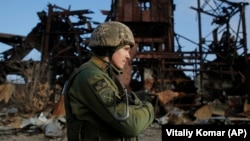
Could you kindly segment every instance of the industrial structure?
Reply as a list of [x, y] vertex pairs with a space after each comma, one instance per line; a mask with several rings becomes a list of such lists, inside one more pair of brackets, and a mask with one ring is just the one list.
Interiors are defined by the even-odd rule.
[[[201, 2], [197, 0], [197, 7], [191, 7], [198, 16], [199, 41], [194, 49], [185, 52], [181, 50], [182, 46], [178, 41], [181, 38], [188, 40], [188, 37], [184, 37], [176, 33], [174, 29], [174, 17], [175, 5], [173, 0], [112, 0], [111, 5], [111, 9], [101, 11], [106, 17], [106, 21], [119, 21], [129, 26], [132, 30], [135, 37], [136, 47], [132, 50], [131, 55], [133, 59], [128, 63], [123, 75], [123, 80], [128, 88], [135, 91], [145, 90], [155, 93], [170, 89], [177, 91], [201, 95], [208, 93], [215, 98], [226, 95], [239, 95], [248, 98], [250, 91], [249, 84], [250, 86], [249, 56], [247, 48], [245, 10], [248, 3], [240, 2], [231, 2], [227, 0], [206, 0]], [[88, 41], [90, 34], [98, 23], [94, 21], [89, 17], [93, 12], [89, 10], [79, 10], [73, 11], [62, 8], [56, 5], [48, 4], [48, 11], [42, 11], [37, 13], [40, 19], [40, 21], [31, 31], [26, 37], [16, 35], [4, 34], [0, 34], [0, 42], [12, 46], [10, 50], [2, 52], [0, 57], [0, 81], [3, 85], [7, 80], [7, 75], [12, 74], [20, 75], [25, 81], [24, 85], [29, 85], [29, 88], [35, 89], [40, 84], [48, 83], [50, 89], [56, 89], [57, 84], [62, 88], [64, 83], [75, 69], [88, 60], [91, 55], [91, 51], [88, 47]], [[203, 37], [201, 19], [203, 15], [209, 16], [213, 19], [212, 23], [215, 27], [210, 37]], [[36, 61], [31, 60], [25, 61], [22, 60], [33, 48], [41, 52], [41, 61]], [[231, 21], [234, 17], [238, 17], [238, 25], [231, 25]], [[49, 97], [53, 100], [56, 94], [61, 93], [54, 90], [53, 95]], [[185, 72], [192, 72], [193, 78], [187, 76]], [[212, 60], [206, 59], [211, 55], [216, 57]]]

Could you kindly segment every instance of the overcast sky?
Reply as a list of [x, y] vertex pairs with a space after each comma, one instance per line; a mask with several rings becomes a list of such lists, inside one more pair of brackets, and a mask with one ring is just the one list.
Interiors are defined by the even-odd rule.
[[[111, 0], [9, 0], [1, 1], [0, 8], [0, 20], [1, 18], [0, 27], [0, 33], [4, 33], [21, 35], [26, 36], [36, 25], [40, 21], [36, 13], [43, 10], [47, 11], [48, 7], [46, 6], [50, 3], [61, 7], [66, 9], [70, 8], [72, 10], [79, 10], [88, 9], [95, 12], [90, 15], [93, 21], [103, 22], [106, 17], [100, 13], [100, 10], [110, 10]], [[176, 33], [186, 37], [195, 42], [198, 43], [198, 32], [197, 13], [189, 7], [197, 7], [197, 0], [173, 0], [176, 5], [176, 10], [174, 11], [175, 27], [175, 31]], [[203, 27], [202, 27], [204, 31], [202, 33], [205, 37], [211, 30], [211, 21], [206, 21], [206, 19], [203, 19]], [[192, 50], [198, 46], [191, 44], [183, 40], [181, 42], [183, 46], [183, 50]], [[250, 6], [246, 7], [247, 29], [247, 33], [250, 33], [250, 27], [249, 11], [249, 7]], [[4, 45], [0, 43], [0, 52], [10, 48], [10, 47]], [[237, 2], [246, 2], [249, 0], [231, 0]], [[250, 35], [248, 35], [247, 41], [250, 42]], [[201, 0], [201, 3], [205, 1]], [[249, 49], [249, 42], [248, 47]]]

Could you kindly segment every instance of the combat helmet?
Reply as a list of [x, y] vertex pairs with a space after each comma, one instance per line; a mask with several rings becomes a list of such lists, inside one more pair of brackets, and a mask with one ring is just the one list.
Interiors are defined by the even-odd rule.
[[135, 44], [134, 37], [132, 32], [129, 27], [124, 24], [120, 22], [114, 21], [110, 21], [101, 24], [96, 27], [92, 33], [92, 34], [89, 41], [89, 47], [94, 50], [97, 49], [101, 48], [104, 49], [110, 48], [117, 49], [122, 46], [125, 45], [130, 45], [132, 48]]

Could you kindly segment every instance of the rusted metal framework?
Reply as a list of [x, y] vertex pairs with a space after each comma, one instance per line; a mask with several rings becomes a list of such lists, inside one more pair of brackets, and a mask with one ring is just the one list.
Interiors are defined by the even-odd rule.
[[[174, 48], [174, 35], [175, 37], [174, 28], [174, 5], [173, 0], [140, 0], [136, 1], [116, 0], [112, 0], [112, 8], [109, 15], [109, 20], [113, 20], [122, 22], [129, 26], [132, 30], [134, 34], [136, 43], [136, 48], [133, 50], [132, 55], [134, 58], [130, 67], [126, 68], [132, 68], [125, 72], [129, 73], [125, 73], [124, 80], [131, 80], [130, 85], [134, 89], [152, 89], [150, 88], [145, 88], [144, 83], [148, 76], [144, 75], [153, 75], [154, 86], [155, 85], [153, 89], [159, 91], [166, 89], [168, 83], [179, 77], [186, 77], [182, 69], [178, 69], [177, 65], [195, 65], [193, 61], [199, 61], [199, 54], [196, 52], [177, 52]], [[191, 63], [187, 63], [183, 62], [183, 59], [188, 59]], [[150, 70], [150, 74], [145, 74], [145, 69]], [[132, 69], [132, 77], [131, 75], [131, 71]]]
[[[245, 7], [250, 3], [242, 2], [233, 2], [225, 0], [209, 0], [203, 1], [197, 0], [197, 8], [190, 7], [197, 12], [198, 17], [199, 39], [199, 50], [201, 57], [201, 61], [200, 74], [202, 79], [210, 83], [203, 82], [211, 86], [206, 88], [209, 89], [211, 93], [219, 95], [223, 94], [232, 95], [245, 95], [248, 97], [250, 93], [250, 89], [247, 87], [250, 85], [249, 76], [250, 76], [249, 71], [250, 67], [249, 62], [249, 56], [247, 44], [246, 29], [246, 22]], [[203, 33], [202, 18], [207, 16], [213, 22], [209, 23], [213, 25], [213, 30], [208, 33]], [[211, 55], [215, 56], [213, 60], [209, 59], [210, 54]], [[206, 87], [202, 82], [200, 83], [201, 87]], [[231, 86], [226, 88], [226, 87], [227, 83]], [[209, 35], [211, 36], [205, 36], [205, 34]], [[214, 86], [218, 84], [220, 86]]]
[[[202, 4], [197, 0], [197, 8], [191, 7], [198, 15], [199, 39], [197, 49], [189, 52], [184, 52], [179, 48], [173, 48], [178, 41], [175, 41], [177, 35], [174, 30], [174, 17], [175, 5], [173, 0], [112, 0], [110, 10], [102, 10], [102, 13], [107, 16], [106, 21], [110, 20], [123, 22], [131, 28], [134, 34], [136, 42], [136, 47], [132, 50], [131, 55], [133, 58], [126, 68], [123, 79], [127, 86], [134, 90], [147, 89], [155, 91], [161, 91], [169, 88], [176, 79], [181, 78], [191, 81], [191, 79], [185, 75], [185, 71], [191, 71], [202, 76], [204, 72], [210, 76], [217, 76], [220, 80], [229, 79], [235, 83], [235, 78], [245, 79], [243, 85], [249, 84], [249, 70], [246, 35], [245, 7], [249, 3], [237, 2], [231, 2], [224, 0], [204, 0]], [[10, 45], [12, 49], [2, 52], [0, 65], [1, 83], [5, 83], [7, 74], [19, 74], [25, 78], [23, 71], [19, 71], [39, 64], [39, 74], [38, 76], [40, 83], [49, 82], [52, 88], [56, 83], [62, 86], [74, 69], [87, 60], [88, 60], [91, 54], [88, 48], [88, 39], [91, 32], [98, 23], [91, 20], [91, 18], [85, 15], [94, 13], [89, 10], [81, 10], [73, 11], [49, 4], [47, 12], [43, 11], [37, 13], [41, 21], [32, 30], [26, 37], [16, 35], [0, 34], [0, 42]], [[201, 16], [204, 14], [212, 17], [213, 23], [218, 26], [212, 31], [212, 38], [203, 37], [202, 33]], [[41, 61], [21, 61], [24, 56], [34, 48], [41, 52]], [[233, 17], [238, 15], [239, 21], [239, 25], [232, 27], [230, 22]], [[144, 86], [148, 78], [153, 79], [153, 86], [150, 87]], [[210, 53], [216, 56], [215, 60], [209, 61], [206, 58]], [[212, 82], [218, 80], [213, 77], [210, 77]], [[243, 62], [244, 65], [237, 67], [238, 64]], [[186, 69], [185, 66], [191, 66]], [[238, 50], [242, 51], [239, 54]], [[243, 57], [245, 59], [239, 60]]]
[[[48, 11], [43, 11], [36, 13], [40, 19], [40, 21], [32, 30], [26, 37], [15, 35], [1, 34], [0, 41], [4, 43], [12, 46], [12, 48], [6, 51], [2, 52], [1, 64], [2, 83], [6, 81], [6, 75], [11, 74], [17, 74], [25, 78], [26, 76], [20, 72], [20, 67], [25, 66], [26, 62], [31, 62], [35, 64], [39, 65], [39, 72], [38, 76], [37, 76], [41, 83], [49, 82], [52, 86], [56, 83], [62, 85], [72, 72], [74, 69], [87, 60], [90, 55], [87, 46], [89, 35], [92, 31], [95, 25], [97, 25], [100, 23], [92, 21], [90, 17], [86, 16], [88, 14], [92, 14], [93, 12], [87, 9], [85, 10], [81, 10], [71, 11], [67, 9], [62, 8], [56, 5], [48, 4]], [[33, 49], [37, 49], [41, 54], [41, 61], [20, 61]], [[28, 66], [32, 67], [33, 65]]]
[[[200, 89], [210, 90], [210, 93], [218, 95], [225, 93], [231, 95], [248, 95], [250, 91], [247, 85], [249, 85], [249, 66], [248, 61], [249, 56], [247, 51], [246, 32], [245, 7], [249, 4], [244, 2], [232, 2], [224, 0], [209, 0], [203, 1], [197, 0], [197, 8], [191, 7], [198, 14], [198, 24], [197, 24], [199, 39], [197, 47], [194, 51], [184, 52], [179, 48], [174, 48], [175, 43], [178, 44], [178, 36], [174, 31], [174, 14], [175, 8], [174, 1], [170, 0], [140, 0], [136, 1], [116, 0], [112, 0], [112, 11], [106, 12], [108, 20], [113, 20], [122, 22], [129, 26], [134, 33], [136, 42], [136, 48], [132, 53], [133, 59], [124, 74], [124, 81], [134, 89], [148, 89], [146, 80], [149, 74], [144, 72], [149, 70], [153, 80], [153, 86], [149, 88], [152, 91], [159, 91], [167, 89], [179, 78], [183, 78], [187, 80], [191, 80], [191, 78], [187, 77], [184, 72], [191, 71], [194, 73], [194, 77], [199, 76], [200, 81]], [[210, 16], [214, 29], [208, 34], [212, 36], [203, 36], [202, 17]], [[211, 61], [209, 56], [215, 56]], [[238, 24], [233, 23], [237, 18]], [[224, 87], [228, 82], [230, 86]]]

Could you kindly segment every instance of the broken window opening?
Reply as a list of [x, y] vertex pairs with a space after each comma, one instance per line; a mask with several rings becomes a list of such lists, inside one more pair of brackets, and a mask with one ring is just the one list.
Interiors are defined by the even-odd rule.
[[138, 2], [139, 4], [139, 8], [140, 6], [142, 11], [149, 10], [151, 6], [151, 4], [150, 0], [139, 0]]
[[7, 82], [14, 84], [25, 84], [25, 82], [24, 78], [20, 75], [12, 74], [8, 74], [7, 77]]

